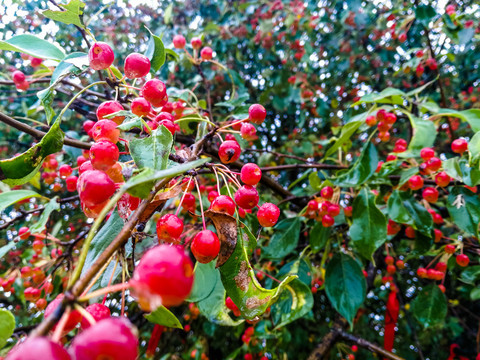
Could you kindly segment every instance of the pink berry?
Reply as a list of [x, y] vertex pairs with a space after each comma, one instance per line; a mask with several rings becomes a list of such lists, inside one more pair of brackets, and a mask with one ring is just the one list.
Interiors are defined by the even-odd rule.
[[94, 169], [99, 170], [105, 171], [109, 169], [114, 165], [115, 165], [119, 158], [119, 151], [117, 146], [113, 143], [109, 141], [103, 140], [92, 145], [90, 149], [90, 155], [91, 163]]
[[178, 49], [182, 49], [184, 48], [186, 44], [186, 40], [184, 36], [182, 35], [175, 35], [173, 39], [173, 43], [174, 47]]
[[[110, 309], [106, 306], [100, 303], [95, 303], [86, 307], [85, 310], [93, 317], [95, 321], [99, 321], [108, 318], [110, 318], [111, 314]], [[81, 323], [81, 329], [84, 330], [90, 327], [91, 325], [87, 318], [83, 316]]]
[[67, 351], [59, 344], [45, 337], [29, 337], [26, 341], [15, 346], [7, 355], [6, 360], [38, 360], [39, 358], [53, 360], [71, 360], [71, 358]]
[[95, 70], [102, 70], [107, 68], [111, 66], [114, 60], [114, 54], [112, 48], [107, 44], [103, 42], [96, 42], [90, 49], [88, 55], [89, 60], [91, 68]]
[[154, 107], [160, 107], [164, 105], [168, 100], [165, 84], [161, 81], [157, 79], [153, 79], [146, 82], [142, 88], [142, 96]]
[[204, 60], [211, 60], [213, 56], [213, 50], [209, 47], [203, 47], [200, 53], [201, 58]]
[[[63, 333], [65, 334], [69, 332], [75, 328], [77, 324], [81, 321], [82, 317], [80, 313], [76, 310], [72, 310], [74, 311], [71, 311], [66, 322], [64, 326]], [[61, 303], [64, 296], [65, 295], [61, 294], [57, 296], [55, 300], [51, 301], [48, 305], [45, 310], [44, 317], [46, 318], [50, 316], [57, 308], [60, 304]]]
[[144, 55], [137, 53], [132, 53], [126, 57], [125, 62], [124, 70], [126, 78], [130, 79], [134, 79], [139, 78], [146, 76], [149, 72], [151, 67], [150, 60]]
[[274, 226], [277, 222], [280, 215], [280, 209], [275, 205], [271, 203], [266, 203], [261, 206], [260, 206], [258, 211], [257, 214], [257, 218], [259, 222], [260, 225], [264, 227], [270, 227]]
[[231, 163], [239, 159], [239, 158], [241, 154], [241, 149], [239, 144], [235, 141], [231, 140], [227, 140], [222, 143], [219, 149], [218, 154], [219, 157], [222, 163], [226, 164]]
[[249, 120], [254, 123], [258, 125], [263, 123], [265, 119], [267, 114], [265, 109], [262, 105], [258, 104], [254, 104], [249, 107]]
[[[117, 112], [125, 110], [124, 108], [119, 102], [115, 101], [108, 101], [99, 105], [96, 112], [97, 118], [99, 120], [107, 119], [108, 118], [104, 117]], [[124, 116], [116, 116], [112, 118], [109, 119], [111, 120], [118, 124], [121, 124], [125, 118]]]
[[218, 195], [212, 202], [209, 208], [209, 209], [213, 211], [227, 214], [231, 216], [233, 216], [236, 208], [235, 203], [229, 196], [223, 195]]
[[115, 183], [109, 178], [107, 174], [102, 171], [96, 170], [88, 170], [81, 174], [77, 183], [77, 190], [81, 200], [86, 206], [91, 207], [102, 203], [108, 200], [115, 192]]
[[220, 242], [216, 234], [209, 230], [203, 230], [196, 234], [192, 242], [191, 249], [194, 256], [198, 262], [205, 264], [210, 262], [218, 256], [220, 249]]
[[240, 131], [241, 135], [242, 138], [248, 141], [252, 141], [258, 138], [256, 134], [257, 130], [256, 130], [255, 126], [249, 123], [242, 123]]
[[240, 207], [244, 209], [251, 209], [258, 205], [259, 197], [258, 192], [256, 188], [250, 185], [242, 185], [237, 191], [234, 196], [236, 204]]
[[12, 73], [12, 79], [14, 83], [21, 83], [25, 81], [26, 80], [26, 76], [25, 75], [22, 71], [17, 70]]
[[193, 39], [192, 37], [191, 43], [192, 47], [197, 50], [201, 48], [202, 44], [202, 40], [200, 38], [196, 37], [194, 37]]
[[241, 175], [240, 175], [242, 182], [248, 185], [254, 185], [258, 184], [261, 179], [262, 176], [262, 172], [259, 166], [253, 163], [247, 163], [242, 167], [241, 171]]

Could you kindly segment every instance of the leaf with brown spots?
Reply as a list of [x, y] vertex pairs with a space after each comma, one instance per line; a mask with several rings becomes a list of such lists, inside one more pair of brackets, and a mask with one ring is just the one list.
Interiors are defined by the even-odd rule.
[[236, 246], [238, 233], [237, 230], [237, 223], [235, 218], [227, 214], [207, 210], [205, 212], [205, 216], [211, 219], [216, 229], [221, 245], [220, 251], [219, 255], [217, 259], [216, 268], [222, 266], [230, 257], [234, 251]]

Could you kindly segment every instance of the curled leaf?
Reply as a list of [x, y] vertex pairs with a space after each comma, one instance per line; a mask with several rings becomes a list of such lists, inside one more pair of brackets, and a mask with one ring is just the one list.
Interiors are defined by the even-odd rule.
[[237, 241], [237, 223], [234, 217], [227, 214], [207, 210], [204, 215], [212, 220], [216, 229], [221, 245], [219, 256], [218, 255], [216, 266], [217, 268], [223, 265], [230, 257], [234, 251]]

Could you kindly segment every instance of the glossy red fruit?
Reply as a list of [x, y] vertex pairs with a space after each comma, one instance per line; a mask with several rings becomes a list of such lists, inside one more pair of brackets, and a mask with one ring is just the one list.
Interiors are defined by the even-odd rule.
[[25, 81], [26, 80], [26, 76], [25, 75], [22, 71], [17, 70], [12, 73], [12, 79], [14, 83], [21, 83]]
[[328, 215], [335, 217], [339, 215], [340, 211], [340, 206], [337, 204], [329, 204], [327, 210]]
[[256, 130], [255, 126], [249, 123], [242, 123], [241, 127], [240, 132], [242, 138], [248, 141], [252, 141], [258, 138], [256, 134], [257, 130]]
[[318, 202], [314, 200], [310, 200], [307, 205], [307, 208], [312, 211], [317, 211], [319, 207], [319, 203]]
[[333, 217], [327, 214], [322, 216], [322, 223], [323, 227], [330, 227], [334, 225], [335, 221]]
[[410, 189], [415, 190], [421, 189], [423, 187], [424, 181], [422, 177], [418, 175], [413, 175], [408, 181], [408, 182]]
[[423, 190], [422, 195], [422, 196], [427, 202], [431, 203], [435, 203], [438, 199], [439, 194], [438, 190], [432, 187], [427, 187]]
[[392, 220], [390, 219], [388, 220], [387, 229], [387, 235], [394, 235], [398, 233], [401, 229], [401, 225], [400, 225]]
[[277, 222], [280, 215], [280, 209], [274, 204], [270, 203], [266, 203], [259, 207], [257, 214], [257, 218], [259, 222], [260, 225], [264, 227], [270, 227], [274, 226]]
[[20, 239], [24, 240], [29, 238], [31, 234], [29, 227], [22, 226], [18, 231], [18, 235], [20, 238]]
[[404, 31], [403, 33], [401, 33], [398, 37], [399, 42], [404, 43], [407, 39], [407, 35]]
[[235, 141], [231, 140], [227, 140], [222, 143], [219, 148], [218, 155], [222, 163], [226, 164], [234, 162], [239, 159], [239, 158], [241, 154], [241, 149], [239, 144]]
[[435, 151], [431, 148], [423, 148], [420, 153], [421, 158], [425, 161], [427, 161], [433, 157], [435, 156]]
[[182, 35], [175, 35], [173, 39], [173, 43], [174, 47], [178, 49], [182, 49], [184, 48], [186, 44], [186, 40], [184, 36]]
[[463, 254], [458, 254], [456, 257], [456, 261], [459, 266], [464, 267], [468, 266], [469, 262], [469, 259], [467, 255]]
[[[98, 106], [96, 113], [97, 119], [99, 120], [108, 119], [105, 117], [116, 112], [125, 110], [124, 108], [119, 102], [115, 101], [106, 101]], [[125, 118], [124, 116], [116, 116], [110, 119], [111, 120], [118, 124], [121, 124]]]
[[365, 121], [368, 126], [372, 127], [376, 125], [377, 124], [377, 120], [375, 116], [371, 115], [367, 117]]
[[392, 275], [396, 273], [396, 269], [395, 265], [388, 265], [387, 268], [387, 272]]
[[131, 105], [131, 109], [132, 113], [140, 117], [149, 115], [152, 110], [152, 108], [150, 104], [145, 98], [139, 97], [134, 99], [133, 98]]
[[442, 231], [438, 229], [434, 229], [434, 242], [436, 243], [441, 242], [439, 241], [443, 238], [443, 234]]
[[451, 148], [454, 153], [463, 154], [468, 148], [468, 144], [466, 140], [464, 139], [457, 139], [453, 141], [451, 145]]
[[30, 59], [30, 65], [33, 67], [37, 67], [41, 65], [43, 61], [43, 59], [41, 58], [33, 57], [31, 58]]
[[237, 305], [236, 305], [230, 297], [227, 297], [225, 301], [225, 304], [227, 308], [235, 312], [240, 310], [239, 309]]
[[120, 135], [120, 131], [117, 127], [117, 123], [111, 120], [106, 119], [98, 121], [92, 128], [91, 133], [92, 138], [97, 142], [105, 140], [114, 143], [114, 144], [118, 142]]
[[166, 127], [169, 132], [173, 135], [175, 134], [176, 130], [176, 128], [175, 123], [174, 123], [170, 120], [166, 119], [162, 119], [158, 124], [158, 126], [160, 126], [162, 125]]
[[108, 200], [115, 192], [115, 183], [110, 179], [106, 173], [98, 170], [88, 170], [81, 174], [77, 183], [77, 190], [81, 200], [86, 206], [91, 207], [102, 203]]
[[407, 226], [405, 229], [405, 234], [408, 238], [413, 239], [415, 238], [415, 231], [412, 226]]
[[[77, 324], [81, 321], [82, 317], [80, 313], [76, 310], [71, 310], [67, 320], [64, 326], [63, 333], [65, 334], [69, 332], [75, 328]], [[44, 318], [48, 317], [55, 311], [62, 301], [62, 300], [64, 296], [65, 295], [61, 294], [57, 296], [55, 300], [51, 301], [46, 308], [44, 314]]]
[[183, 231], [184, 227], [183, 221], [177, 216], [173, 214], [165, 214], [157, 221], [156, 228], [158, 239], [171, 243], [177, 243], [180, 241], [180, 237]]
[[451, 244], [449, 244], [445, 246], [445, 252], [449, 254], [454, 254], [456, 250], [456, 246]]
[[119, 158], [119, 151], [117, 146], [113, 143], [109, 141], [104, 140], [96, 143], [91, 146], [90, 151], [90, 159], [92, 165], [94, 169], [106, 171], [114, 165], [115, 165]]
[[195, 37], [191, 39], [191, 44], [192, 48], [197, 50], [201, 48], [202, 44], [202, 40], [199, 37]]
[[157, 79], [153, 79], [146, 82], [142, 88], [142, 96], [154, 107], [160, 107], [164, 105], [168, 101], [166, 88], [165, 84], [161, 81]]
[[203, 230], [196, 234], [193, 240], [191, 245], [191, 249], [192, 253], [198, 262], [205, 264], [210, 262], [218, 256], [220, 249], [220, 242], [216, 234], [209, 230]]
[[427, 162], [426, 161], [427, 167], [430, 171], [434, 172], [438, 170], [442, 167], [442, 162], [439, 158], [435, 157], [431, 157]]
[[144, 77], [149, 73], [151, 65], [150, 60], [144, 55], [137, 53], [133, 53], [126, 56], [125, 62], [124, 71], [126, 78], [130, 79], [134, 79]]
[[30, 83], [27, 81], [22, 81], [24, 82], [15, 83], [16, 88], [19, 90], [25, 91], [29, 89]]
[[[95, 303], [86, 307], [85, 309], [97, 322], [101, 320], [106, 319], [111, 317], [111, 313], [109, 308], [106, 306], [100, 303]], [[81, 329], [84, 330], [90, 327], [91, 325], [87, 318], [83, 316], [81, 323]]]
[[182, 204], [182, 206], [185, 210], [195, 212], [196, 203], [195, 205], [196, 200], [194, 195], [190, 193], [186, 193], [188, 194], [185, 194]]
[[[387, 124], [392, 125], [396, 122], [397, 118], [395, 114], [393, 113], [387, 112], [385, 115], [385, 120], [384, 120]], [[406, 143], [405, 141], [405, 145], [407, 145]]]
[[227, 214], [231, 216], [233, 216], [235, 212], [236, 207], [235, 203], [229, 196], [223, 195], [219, 195], [212, 201], [210, 206], [209, 209], [213, 211]]
[[397, 262], [395, 263], [397, 268], [400, 269], [404, 269], [405, 267], [404, 261], [399, 259], [400, 260], [395, 261]]
[[443, 172], [439, 172], [435, 177], [435, 181], [438, 186], [443, 187], [447, 187], [450, 183], [451, 179], [449, 175], [445, 172], [441, 171]]
[[107, 44], [103, 42], [97, 42], [91, 47], [88, 53], [89, 63], [90, 61], [90, 67], [95, 70], [102, 70], [107, 68], [111, 66], [114, 60], [114, 53], [111, 47]]
[[427, 276], [427, 270], [424, 268], [422, 267], [417, 269], [417, 275], [421, 278], [426, 278]]
[[242, 167], [240, 176], [242, 182], [248, 185], [254, 185], [258, 184], [261, 179], [262, 175], [262, 172], [260, 168], [257, 164], [251, 163], [247, 163]]
[[7, 355], [6, 360], [37, 360], [41, 359], [56, 360], [71, 360], [71, 358], [67, 351], [60, 345], [45, 337], [29, 337], [26, 341], [15, 346]]
[[326, 200], [331, 200], [334, 192], [332, 187], [328, 186], [322, 188], [320, 193], [322, 198], [323, 198]]
[[201, 58], [204, 60], [211, 60], [213, 56], [213, 50], [209, 47], [203, 47], [200, 53]]
[[258, 104], [254, 104], [249, 107], [248, 115], [249, 113], [249, 120], [253, 123], [259, 125], [263, 123], [265, 119], [267, 114], [265, 109], [262, 105]]
[[131, 282], [132, 288], [132, 292], [138, 300], [140, 306], [143, 310], [148, 311], [155, 309], [160, 305], [169, 306], [176, 306], [181, 304], [190, 293], [193, 285], [194, 278], [193, 265], [190, 259], [181, 246], [171, 246], [166, 244], [157, 246], [147, 251], [143, 256], [135, 270]]
[[256, 188], [250, 185], [245, 185], [240, 187], [237, 191], [234, 196], [235, 201], [238, 206], [244, 209], [251, 209], [258, 205], [259, 197], [258, 192]]
[[94, 169], [92, 165], [90, 160], [87, 160], [89, 161], [85, 161], [82, 165], [80, 165], [79, 169], [79, 173], [80, 175], [86, 171], [90, 170], [94, 170]]
[[389, 255], [385, 257], [385, 264], [389, 265], [393, 265], [394, 263], [394, 258], [391, 256]]
[[64, 179], [71, 175], [72, 174], [72, 170], [71, 166], [67, 164], [64, 164], [58, 169], [60, 177]]
[[75, 360], [92, 360], [96, 359], [121, 360], [136, 360], [138, 355], [138, 344], [137, 331], [127, 319], [123, 318], [109, 318], [101, 320], [78, 335], [73, 340], [69, 351]]

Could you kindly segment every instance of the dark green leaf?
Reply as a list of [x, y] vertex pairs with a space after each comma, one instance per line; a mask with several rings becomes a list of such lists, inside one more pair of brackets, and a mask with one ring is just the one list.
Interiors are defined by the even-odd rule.
[[350, 229], [350, 235], [357, 252], [359, 253], [365, 258], [369, 260], [372, 258], [372, 254], [387, 240], [387, 220], [381, 211], [376, 207], [375, 200], [375, 196], [369, 189], [363, 188], [354, 200], [352, 217], [353, 223]]
[[350, 121], [342, 127], [341, 133], [339, 137], [333, 145], [327, 150], [325, 154], [325, 158], [329, 157], [337, 151], [344, 143], [348, 141], [351, 137], [359, 128], [364, 122], [369, 113], [365, 112], [355, 117]]
[[155, 35], [147, 28], [151, 36], [147, 50], [145, 54], [151, 61], [151, 67], [150, 71], [154, 74], [162, 67], [165, 62], [166, 54], [164, 45], [160, 37]]
[[474, 193], [463, 187], [454, 187], [449, 194], [447, 202], [447, 208], [450, 215], [453, 219], [454, 224], [467, 233], [473, 235], [478, 238], [478, 226], [480, 222], [480, 201]]
[[326, 243], [331, 233], [331, 227], [324, 227], [321, 222], [317, 222], [314, 226], [310, 232], [309, 237], [310, 244], [312, 249], [314, 253], [319, 251], [322, 250]]
[[297, 279], [286, 285], [286, 291], [282, 292], [277, 302], [273, 304], [271, 309], [273, 322], [274, 320], [275, 329], [282, 327], [306, 315], [313, 307], [313, 296], [309, 286]]
[[183, 327], [177, 317], [164, 306], [157, 307], [157, 309], [150, 313], [143, 316], [149, 321], [156, 324], [172, 328], [176, 328], [183, 329]]
[[298, 243], [301, 227], [301, 221], [299, 217], [295, 217], [291, 218], [288, 218], [278, 222], [274, 229], [274, 233], [270, 240], [268, 246], [264, 247], [262, 253], [266, 258], [273, 259], [281, 259], [293, 251], [296, 247]]
[[347, 171], [339, 175], [338, 178], [332, 181], [335, 185], [343, 187], [354, 187], [360, 185], [364, 183], [374, 174], [376, 169], [378, 165], [378, 153], [376, 148], [374, 144], [369, 141], [364, 147], [360, 156], [351, 168]]
[[348, 255], [341, 253], [337, 253], [330, 261], [327, 267], [325, 275], [325, 288], [327, 296], [333, 307], [352, 324], [355, 316], [358, 310], [365, 300], [366, 294], [366, 281], [361, 268], [356, 260]]
[[58, 5], [64, 9], [59, 11], [47, 10], [41, 11], [44, 16], [53, 20], [67, 24], [72, 24], [80, 27], [85, 29], [82, 19], [83, 19], [83, 10], [85, 5], [82, 1], [78, 0], [72, 0], [67, 4], [63, 4], [59, 3]]
[[417, 20], [421, 22], [424, 26], [428, 26], [429, 23], [437, 14], [434, 8], [430, 5], [425, 5], [421, 4], [423, 5], [418, 5], [415, 9], [415, 16]]
[[207, 264], [203, 264], [199, 262], [196, 263], [194, 271], [195, 279], [193, 288], [187, 300], [187, 301], [192, 302], [197, 302], [202, 300], [208, 297], [213, 291], [216, 285], [217, 281], [221, 281], [220, 276], [219, 270], [215, 268], [215, 262], [211, 261], [211, 262]]
[[447, 313], [447, 301], [445, 296], [439, 288], [437, 284], [430, 284], [421, 291], [412, 303], [412, 312], [415, 317], [425, 328], [434, 325], [443, 323], [444, 320]]
[[477, 280], [480, 279], [480, 265], [476, 265], [474, 266], [470, 266], [463, 270], [459, 279], [461, 281], [468, 284], [474, 285]]
[[48, 41], [39, 38], [33, 35], [27, 34], [23, 34], [14, 36], [8, 40], [0, 41], [0, 50], [4, 50], [18, 52], [27, 54], [36, 57], [44, 59], [62, 60], [65, 56], [62, 50]]

